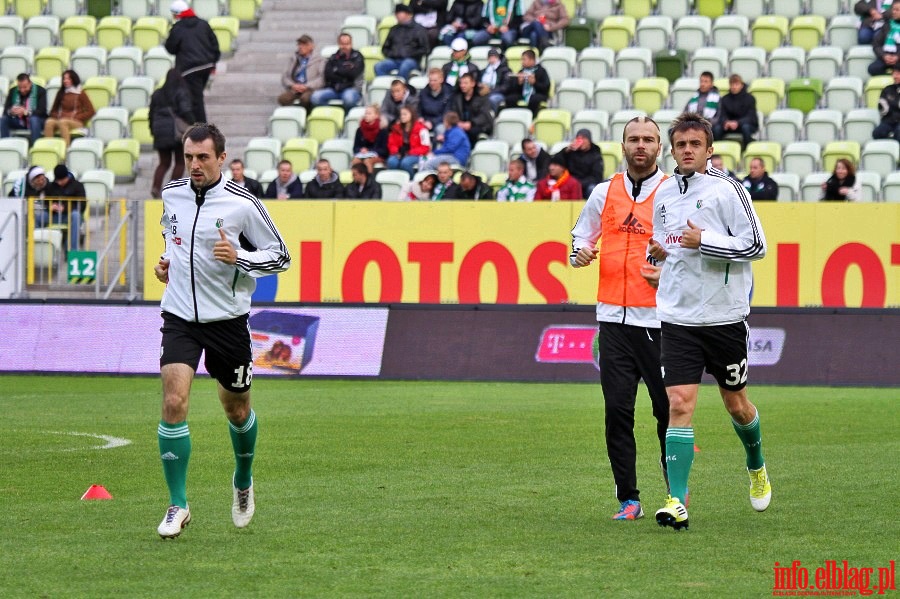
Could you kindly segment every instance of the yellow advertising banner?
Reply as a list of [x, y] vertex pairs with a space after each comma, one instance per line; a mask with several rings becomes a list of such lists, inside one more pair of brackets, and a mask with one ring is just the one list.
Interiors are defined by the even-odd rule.
[[[279, 302], [593, 304], [596, 296], [598, 268], [573, 269], [568, 263], [572, 228], [584, 203], [580, 202], [539, 203], [435, 202], [272, 201], [265, 203], [291, 251], [293, 263], [287, 272], [260, 280], [254, 300]], [[754, 306], [900, 307], [900, 204], [808, 204], [758, 203], [756, 207], [768, 240], [768, 255], [754, 264]], [[161, 201], [149, 201], [145, 211], [145, 300], [158, 300], [164, 287], [156, 282], [152, 271], [163, 249], [159, 221]]]

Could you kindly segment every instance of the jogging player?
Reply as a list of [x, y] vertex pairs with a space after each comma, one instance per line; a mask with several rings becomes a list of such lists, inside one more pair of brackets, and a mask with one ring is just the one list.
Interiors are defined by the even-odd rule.
[[747, 397], [749, 329], [747, 323], [752, 277], [750, 262], [765, 257], [767, 242], [746, 188], [723, 172], [706, 166], [713, 152], [711, 123], [697, 113], [684, 113], [674, 120], [668, 134], [677, 167], [674, 175], [659, 185], [654, 202], [653, 234], [648, 253], [662, 267], [646, 266], [642, 272], [650, 284], [658, 284], [657, 311], [661, 323], [663, 376], [669, 400], [670, 421], [666, 436], [666, 459], [671, 492], [664, 507], [656, 512], [657, 523], [677, 529], [688, 528], [688, 513], [683, 503], [694, 452], [693, 414], [704, 369], [715, 378], [732, 423], [746, 451], [746, 463], [750, 478], [750, 503], [755, 510], [764, 511], [771, 500], [771, 488], [763, 458], [758, 410]]
[[[620, 508], [612, 518], [616, 520], [634, 520], [643, 517], [636, 474], [636, 444], [634, 436], [635, 407], [638, 382], [643, 379], [650, 395], [661, 451], [660, 461], [665, 475], [665, 436], [669, 418], [667, 397], [660, 370], [660, 324], [656, 317], [655, 290], [641, 276], [641, 267], [647, 263], [645, 250], [651, 237], [653, 200], [657, 187], [666, 177], [656, 164], [661, 148], [659, 127], [650, 117], [640, 116], [629, 120], [624, 129], [622, 146], [627, 172], [617, 174], [594, 188], [572, 231], [573, 241], [570, 263], [575, 267], [587, 266], [599, 257], [599, 280], [597, 309], [600, 377], [605, 407], [605, 438]], [[600, 250], [595, 246], [602, 236]]]
[[250, 399], [252, 371], [251, 339], [248, 323], [251, 296], [256, 278], [286, 270], [291, 263], [287, 248], [261, 201], [246, 189], [222, 177], [221, 168], [225, 159], [225, 138], [215, 125], [202, 123], [192, 126], [184, 135], [184, 160], [190, 177], [171, 181], [162, 190], [164, 214], [161, 221], [166, 249], [154, 271], [159, 281], [167, 284], [161, 303], [163, 323], [160, 365], [163, 390], [162, 417], [158, 427], [159, 450], [171, 503], [157, 531], [162, 538], [176, 538], [191, 519], [186, 493], [186, 476], [192, 447], [187, 418], [191, 385], [202, 353], [207, 371], [217, 380], [218, 395], [228, 420], [236, 465], [232, 482], [232, 519], [239, 529], [248, 525], [255, 510], [252, 470], [258, 424]]

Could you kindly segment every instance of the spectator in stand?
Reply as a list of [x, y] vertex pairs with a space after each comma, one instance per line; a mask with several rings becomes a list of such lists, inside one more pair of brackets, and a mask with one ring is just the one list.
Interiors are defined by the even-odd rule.
[[323, 88], [325, 84], [325, 71], [326, 63], [324, 58], [314, 51], [314, 43], [313, 38], [305, 34], [297, 38], [297, 51], [290, 59], [281, 79], [285, 91], [278, 96], [278, 103], [283, 106], [294, 105], [303, 106], [307, 111], [311, 110], [313, 93]]
[[515, 107], [521, 103], [531, 110], [535, 117], [541, 108], [547, 102], [551, 85], [549, 74], [536, 60], [536, 56], [534, 50], [526, 50], [521, 54], [522, 68], [517, 74], [515, 78], [510, 78], [505, 88], [505, 107]]
[[235, 159], [230, 162], [229, 166], [232, 176], [232, 180], [235, 184], [244, 188], [249, 192], [258, 198], [263, 197], [264, 191], [260, 183], [256, 179], [250, 178], [245, 176], [245, 167], [242, 159]]
[[44, 126], [44, 137], [53, 137], [58, 130], [67, 147], [71, 144], [71, 131], [84, 128], [86, 123], [94, 116], [95, 111], [88, 95], [82, 92], [80, 78], [74, 70], [64, 70], [61, 79], [62, 86], [57, 93]]
[[900, 46], [900, 0], [893, 0], [889, 10], [884, 13], [882, 26], [875, 30], [872, 41], [872, 45], [876, 58], [868, 67], [868, 73], [873, 76], [882, 75], [898, 63], [898, 46]]
[[490, 186], [482, 181], [480, 177], [470, 172], [466, 171], [460, 177], [459, 183], [453, 193], [453, 197], [445, 196], [445, 199], [462, 200], [493, 200], [493, 191]]
[[21, 73], [16, 78], [16, 86], [10, 89], [6, 97], [3, 116], [0, 120], [0, 137], [5, 138], [10, 137], [12, 130], [30, 130], [30, 141], [32, 145], [43, 133], [45, 121], [47, 117], [47, 101], [45, 88], [32, 82], [30, 76], [26, 73]]
[[409, 5], [412, 11], [414, 21], [424, 28], [427, 34], [429, 45], [428, 50], [429, 52], [438, 44], [440, 31], [446, 23], [448, 8], [448, 0], [410, 0]]
[[184, 173], [185, 163], [183, 155], [182, 132], [179, 132], [176, 117], [189, 124], [196, 122], [189, 89], [178, 71], [173, 67], [167, 72], [164, 84], [151, 95], [148, 113], [149, 126], [153, 139], [153, 148], [157, 151], [159, 162], [154, 172], [151, 189], [152, 198], [160, 198], [164, 178], [170, 167], [172, 167], [172, 180], [181, 179]]
[[44, 199], [47, 195], [49, 181], [43, 168], [39, 166], [31, 166], [22, 177], [18, 178], [14, 183], [10, 195], [17, 198], [25, 198], [31, 200], [35, 227], [40, 228], [46, 227], [50, 222], [50, 215]]
[[565, 160], [565, 165], [571, 175], [577, 179], [582, 185], [582, 198], [589, 198], [594, 186], [604, 179], [604, 162], [600, 147], [593, 143], [591, 134], [588, 129], [580, 129], [571, 143], [561, 152]]
[[440, 34], [441, 41], [446, 45], [451, 45], [453, 39], [460, 37], [471, 42], [475, 35], [484, 29], [482, 15], [484, 5], [483, 0], [454, 0], [447, 17], [448, 23], [441, 29]]
[[488, 63], [484, 70], [480, 72], [480, 80], [477, 87], [478, 94], [482, 96], [487, 96], [495, 115], [505, 100], [503, 90], [509, 79], [511, 72], [501, 52], [498, 48], [491, 48], [488, 52], [487, 58]]
[[352, 181], [344, 189], [344, 197], [348, 199], [361, 200], [374, 200], [382, 198], [382, 189], [379, 183], [375, 182], [375, 177], [371, 175], [365, 164], [357, 163], [351, 166], [351, 171]]
[[270, 199], [303, 199], [303, 187], [302, 183], [293, 171], [292, 163], [287, 160], [282, 160], [277, 164], [278, 175], [267, 187], [266, 191], [263, 197]]
[[861, 197], [861, 183], [856, 176], [856, 168], [849, 159], [841, 158], [836, 161], [831, 177], [822, 185], [823, 192], [822, 201], [858, 201]]
[[406, 171], [412, 176], [414, 175], [417, 165], [424, 160], [430, 150], [430, 136], [427, 129], [418, 117], [415, 109], [409, 106], [405, 106], [400, 109], [400, 117], [392, 126], [387, 140], [389, 157], [386, 164], [388, 169], [401, 169]]
[[361, 163], [365, 165], [369, 173], [373, 173], [375, 168], [383, 165], [388, 156], [388, 129], [383, 126], [380, 110], [377, 105], [373, 104], [366, 107], [362, 118], [355, 134], [353, 150], [354, 154], [351, 165], [355, 165]]
[[487, 45], [493, 40], [499, 40], [504, 49], [516, 44], [522, 22], [523, 12], [520, 0], [485, 0], [482, 12], [482, 29], [474, 35], [471, 41], [473, 46]]
[[437, 167], [437, 173], [438, 181], [433, 190], [431, 200], [443, 200], [455, 198], [459, 190], [459, 186], [453, 181], [454, 172], [451, 164], [445, 161], [440, 163]]
[[893, 84], [888, 85], [882, 90], [878, 103], [878, 108], [881, 118], [879, 124], [873, 129], [873, 138], [878, 139], [894, 139], [900, 142], [900, 63], [892, 69]]
[[736, 180], [739, 180], [736, 173], [725, 166], [723, 158], [721, 154], [711, 154], [709, 161], [711, 167], [716, 169], [726, 174]]
[[402, 201], [423, 201], [430, 200], [432, 192], [438, 181], [436, 174], [430, 173], [418, 180], [411, 180], [402, 187], [399, 198]]
[[[745, 148], [759, 129], [755, 98], [748, 91], [740, 75], [732, 74], [729, 78], [729, 93], [721, 97], [718, 114], [712, 128], [715, 141], [723, 140], [728, 133], [736, 133], [742, 136], [742, 147]], [[896, 1], [900, 4], [900, 0]]]
[[468, 44], [465, 39], [457, 38], [451, 42], [451, 60], [442, 66], [442, 70], [445, 82], [458, 90], [458, 85], [459, 77], [466, 73], [471, 73], [475, 80], [479, 81], [479, 68], [471, 60], [468, 50]]
[[456, 112], [448, 111], [444, 118], [444, 128], [443, 143], [433, 152], [433, 156], [425, 162], [424, 169], [433, 170], [441, 164], [446, 163], [463, 167], [467, 164], [471, 151], [471, 145], [468, 137], [459, 125], [459, 116]]
[[64, 164], [58, 164], [54, 169], [54, 181], [48, 184], [46, 190], [47, 197], [51, 198], [48, 208], [52, 218], [52, 222], [67, 225], [68, 250], [80, 250], [82, 229], [83, 215], [86, 204], [86, 192], [82, 183], [77, 180]]
[[583, 199], [582, 186], [580, 182], [570, 174], [565, 165], [566, 161], [564, 156], [560, 153], [552, 157], [548, 169], [548, 174], [537, 182], [535, 200], [548, 200], [552, 201], [567, 200], [578, 200]]
[[522, 36], [529, 38], [531, 46], [537, 48], [542, 52], [549, 45], [552, 34], [565, 30], [570, 20], [566, 7], [560, 0], [534, 0], [523, 16], [523, 23], [521, 27]]
[[304, 194], [304, 197], [308, 199], [334, 199], [343, 197], [344, 193], [344, 186], [340, 183], [338, 175], [333, 169], [327, 159], [319, 159], [316, 163], [315, 167], [317, 175], [307, 183]]
[[714, 122], [719, 109], [720, 95], [718, 90], [714, 84], [714, 77], [712, 73], [708, 71], [703, 71], [699, 78], [699, 84], [697, 95], [691, 98], [685, 106], [684, 111], [701, 114], [711, 122]]
[[777, 183], [770, 177], [766, 171], [764, 162], [761, 158], [755, 157], [751, 159], [749, 166], [749, 174], [744, 178], [742, 182], [753, 201], [762, 200], [777, 200], [779, 188]]
[[525, 177], [525, 163], [520, 159], [514, 159], [509, 162], [508, 169], [508, 178], [504, 186], [499, 189], [497, 193], [497, 201], [506, 202], [530, 202], [534, 200], [536, 190], [536, 186]]
[[401, 3], [396, 5], [395, 12], [397, 23], [390, 30], [382, 47], [382, 52], [385, 58], [374, 65], [375, 75], [384, 76], [396, 71], [401, 78], [408, 80], [412, 72], [420, 68], [423, 57], [427, 55], [429, 51], [428, 35], [425, 29], [413, 20], [412, 11], [409, 6]]
[[198, 17], [184, 0], [173, 0], [170, 10], [175, 21], [164, 44], [167, 52], [175, 57], [175, 67], [184, 79], [191, 97], [192, 111], [198, 122], [206, 122], [204, 91], [220, 57], [219, 41], [208, 22]]
[[532, 138], [525, 138], [522, 142], [522, 153], [519, 157], [526, 165], [525, 175], [528, 180], [535, 183], [546, 176], [551, 158], [548, 152]]
[[388, 94], [385, 95], [381, 108], [382, 122], [382, 126], [389, 128], [398, 118], [400, 114], [400, 109], [405, 106], [412, 108], [418, 112], [418, 106], [419, 98], [415, 89], [410, 85], [399, 79], [395, 79], [392, 83]]
[[459, 88], [452, 98], [448, 110], [457, 113], [460, 119], [459, 126], [467, 135], [471, 146], [475, 145], [482, 136], [486, 138], [490, 136], [493, 130], [493, 124], [494, 114], [487, 98], [476, 93], [475, 79], [468, 73], [460, 77]]
[[860, 0], [854, 4], [854, 11], [860, 18], [860, 23], [858, 31], [858, 45], [871, 45], [875, 32], [878, 29], [884, 24], [883, 17], [884, 13], [889, 12], [891, 4], [891, 0]]
[[418, 102], [420, 115], [425, 125], [435, 137], [442, 136], [444, 132], [443, 120], [454, 92], [453, 87], [445, 82], [444, 73], [441, 69], [435, 67], [428, 71], [428, 85], [418, 95]]
[[324, 79], [325, 87], [313, 92], [310, 101], [313, 106], [328, 105], [330, 101], [340, 99], [346, 112], [360, 103], [364, 81], [364, 59], [361, 53], [352, 47], [352, 35], [342, 32], [338, 37], [338, 50], [326, 61], [324, 69]]

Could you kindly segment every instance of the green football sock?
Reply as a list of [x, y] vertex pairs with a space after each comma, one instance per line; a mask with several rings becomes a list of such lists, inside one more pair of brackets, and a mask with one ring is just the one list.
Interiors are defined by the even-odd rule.
[[748, 468], [755, 470], [760, 468], [764, 465], [764, 461], [761, 444], [761, 433], [759, 421], [758, 409], [753, 419], [749, 424], [742, 425], [732, 420], [733, 426], [738, 436], [742, 442], [746, 452], [746, 463]]
[[158, 436], [160, 456], [166, 481], [170, 494], [170, 504], [185, 508], [187, 507], [186, 490], [186, 481], [188, 465], [191, 452], [191, 442], [189, 429], [186, 421], [175, 424], [169, 424], [161, 421], [158, 427]]
[[251, 409], [247, 420], [239, 427], [229, 422], [229, 427], [235, 458], [236, 466], [234, 476], [234, 486], [239, 489], [248, 489], [252, 483], [252, 467], [258, 431], [258, 425], [255, 412]]
[[666, 454], [667, 470], [671, 497], [676, 497], [683, 503], [686, 495], [688, 479], [694, 456], [694, 433], [692, 427], [668, 427], [666, 434]]

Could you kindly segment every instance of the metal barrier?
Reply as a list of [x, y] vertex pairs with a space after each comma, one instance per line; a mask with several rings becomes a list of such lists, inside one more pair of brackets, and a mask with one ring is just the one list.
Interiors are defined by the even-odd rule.
[[137, 202], [133, 200], [111, 199], [101, 202], [72, 198], [27, 198], [26, 203], [26, 291], [46, 290], [51, 291], [86, 291], [92, 289], [94, 299], [107, 299], [115, 292], [131, 299], [137, 298], [138, 282], [137, 246], [138, 238]]

